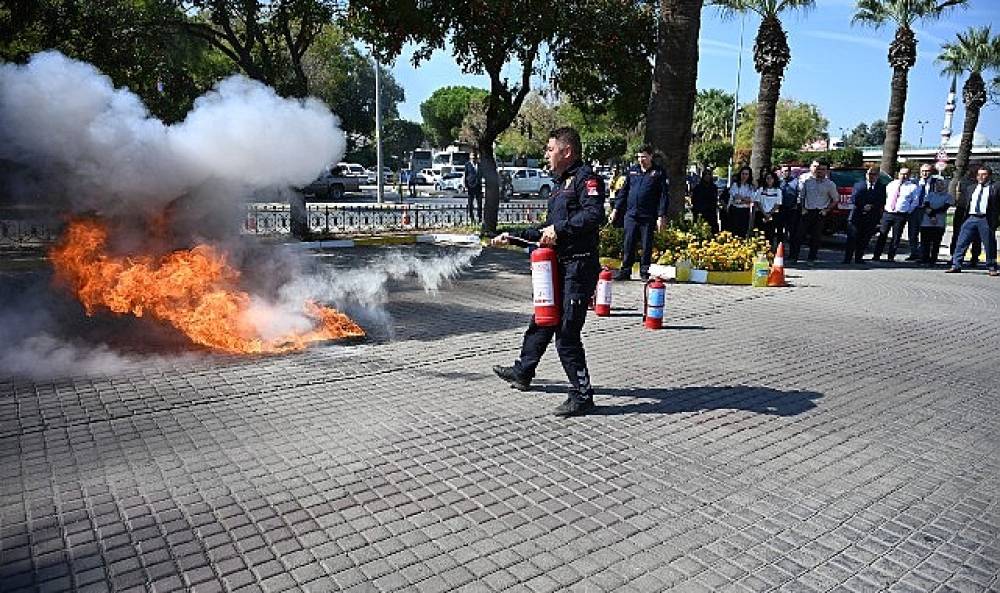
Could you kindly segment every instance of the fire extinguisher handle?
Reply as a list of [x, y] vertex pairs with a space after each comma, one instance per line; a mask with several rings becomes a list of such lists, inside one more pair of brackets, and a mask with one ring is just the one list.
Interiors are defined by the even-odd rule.
[[508, 235], [508, 242], [511, 244], [518, 245], [526, 247], [534, 247], [536, 248], [540, 246], [539, 242], [530, 241], [516, 236]]

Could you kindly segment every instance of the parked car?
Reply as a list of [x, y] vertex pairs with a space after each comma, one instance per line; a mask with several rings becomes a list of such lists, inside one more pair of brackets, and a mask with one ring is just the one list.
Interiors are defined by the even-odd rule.
[[429, 168], [425, 168], [420, 171], [420, 175], [425, 179], [428, 184], [436, 184], [440, 181], [442, 174], [437, 170]]
[[318, 178], [302, 189], [303, 193], [318, 200], [338, 201], [342, 199], [346, 193], [360, 191], [361, 178], [353, 175], [348, 175], [339, 164], [328, 167]]
[[463, 193], [466, 191], [463, 173], [453, 172], [444, 175], [439, 181], [435, 183], [435, 190], [440, 191], [453, 191]]
[[355, 163], [340, 162], [335, 165], [340, 168], [346, 176], [360, 177], [366, 180], [367, 176], [367, 170], [362, 165]]
[[[367, 184], [377, 184], [377, 168], [373, 168], [366, 171]], [[389, 167], [385, 166], [383, 168], [383, 183], [390, 184], [388, 183], [393, 183], [393, 172]]]
[[513, 196], [522, 195], [526, 196], [535, 195], [542, 199], [547, 199], [553, 187], [553, 180], [541, 169], [525, 167], [502, 167], [499, 172], [509, 175], [511, 183], [511, 193]]

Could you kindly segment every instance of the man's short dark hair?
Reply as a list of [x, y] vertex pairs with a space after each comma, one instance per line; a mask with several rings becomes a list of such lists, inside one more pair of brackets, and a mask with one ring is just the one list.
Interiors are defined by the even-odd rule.
[[992, 175], [992, 170], [989, 166], [985, 164], [981, 164], [976, 168], [976, 172], [981, 171], [979, 170], [984, 170], [990, 175]]
[[551, 131], [548, 137], [556, 140], [562, 144], [570, 146], [573, 150], [574, 156], [579, 157], [582, 155], [582, 144], [579, 133], [573, 127], [562, 127]]
[[820, 166], [821, 166], [828, 169], [830, 168], [830, 162], [824, 159], [817, 159], [815, 162]]
[[652, 146], [648, 144], [643, 144], [645, 145], [640, 146], [637, 152], [638, 153], [644, 153], [648, 154], [652, 156], [654, 153]]

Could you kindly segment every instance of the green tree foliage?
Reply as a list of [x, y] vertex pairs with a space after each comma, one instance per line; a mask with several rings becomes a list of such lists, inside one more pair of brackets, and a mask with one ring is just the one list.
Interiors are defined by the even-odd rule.
[[420, 110], [424, 123], [425, 133], [434, 145], [442, 147], [459, 139], [465, 119], [473, 106], [473, 102], [481, 102], [489, 93], [485, 90], [480, 88], [465, 86], [450, 86], [437, 89], [420, 106]]
[[[327, 25], [303, 57], [302, 66], [307, 77], [311, 95], [321, 98], [340, 119], [342, 127], [348, 134], [349, 148], [353, 150], [361, 136], [373, 140], [375, 124], [375, 95], [374, 62], [361, 52], [339, 26]], [[398, 104], [405, 99], [404, 92], [386, 68], [379, 66], [381, 79], [381, 98], [383, 121], [395, 119], [398, 115]]]
[[504, 153], [514, 156], [522, 155], [529, 158], [543, 158], [548, 132], [568, 123], [560, 114], [559, 109], [553, 105], [537, 92], [530, 92], [526, 97], [519, 112], [512, 125], [498, 137], [498, 151], [503, 147]]
[[732, 122], [732, 115], [735, 95], [715, 88], [698, 91], [696, 98], [692, 129], [693, 138], [698, 142], [729, 141]]
[[464, 73], [485, 75], [489, 81], [489, 90], [484, 102], [484, 124], [479, 136], [480, 169], [486, 185], [484, 228], [495, 232], [500, 199], [499, 184], [493, 143], [514, 121], [530, 88], [532, 75], [539, 72], [539, 57], [546, 53], [558, 64], [561, 44], [579, 28], [579, 24], [605, 15], [591, 11], [596, 4], [601, 6], [612, 0], [572, 0], [557, 7], [541, 0], [525, 0], [456, 2], [452, 0], [353, 0], [349, 5], [349, 19], [352, 31], [381, 55], [384, 61], [395, 59], [407, 43], [414, 44], [413, 64], [419, 64], [440, 48], [449, 47]]
[[406, 155], [413, 150], [422, 146], [426, 139], [422, 126], [418, 123], [400, 119], [395, 119], [384, 123], [382, 133], [384, 155], [385, 154], [392, 158], [404, 159]]
[[137, 0], [39, 0], [30, 2], [16, 2], [0, 6], [0, 60], [23, 63], [34, 53], [53, 48], [70, 57], [90, 63], [110, 77], [116, 86], [127, 87], [141, 97], [154, 116], [169, 122], [180, 120], [189, 111], [194, 100], [212, 86], [217, 79], [233, 71], [233, 64], [204, 41], [176, 35], [174, 30], [161, 25], [167, 21], [185, 18], [183, 14], [162, 3]]
[[303, 59], [310, 47], [326, 26], [331, 23], [338, 9], [337, 0], [284, 0], [235, 2], [231, 0], [161, 0], [173, 5], [182, 16], [168, 20], [170, 24], [194, 38], [205, 41], [232, 60], [248, 76], [272, 86], [282, 95], [303, 96], [309, 94], [309, 81], [303, 65]]
[[[552, 45], [551, 58], [553, 86], [561, 92], [567, 100], [593, 116], [608, 118], [621, 128], [634, 128], [644, 117], [650, 94], [652, 74], [650, 60], [655, 50], [655, 10], [653, 2], [629, 0], [581, 0], [575, 8], [582, 17], [573, 19], [572, 26], [565, 29]], [[599, 15], [598, 18], [588, 18], [584, 15]]]
[[728, 163], [733, 155], [733, 147], [728, 141], [718, 141], [703, 142], [695, 145], [692, 151], [692, 156], [695, 162], [704, 167], [713, 167], [722, 165]]
[[864, 146], [880, 146], [884, 143], [886, 134], [886, 124], [885, 120], [880, 119], [873, 122], [869, 125], [863, 122], [860, 123], [851, 130], [844, 139], [845, 145], [849, 147]]
[[[795, 150], [801, 149], [803, 145], [820, 137], [827, 127], [828, 122], [815, 105], [782, 98], [777, 104], [773, 148], [783, 148]], [[751, 149], [756, 121], [757, 103], [751, 103], [743, 106], [736, 135], [736, 148], [737, 154]]]

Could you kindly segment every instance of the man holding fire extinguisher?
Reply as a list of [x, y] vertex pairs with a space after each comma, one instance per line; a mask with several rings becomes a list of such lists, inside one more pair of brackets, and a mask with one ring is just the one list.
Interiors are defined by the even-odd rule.
[[[582, 148], [579, 134], [575, 129], [566, 127], [550, 132], [545, 154], [556, 186], [549, 196], [547, 219], [544, 227], [517, 232], [515, 236], [554, 249], [556, 262], [553, 276], [554, 294], [558, 295], [558, 324], [546, 326], [534, 315], [525, 334], [519, 357], [511, 367], [495, 366], [493, 371], [514, 388], [528, 390], [541, 356], [554, 336], [558, 354], [571, 385], [567, 400], [554, 411], [555, 415], [566, 417], [584, 414], [593, 408], [593, 392], [581, 337], [590, 299], [594, 293], [600, 271], [598, 252], [599, 230], [604, 222], [604, 200], [606, 194], [603, 179], [581, 160]], [[503, 233], [493, 239], [493, 245], [506, 245], [512, 235]]]

